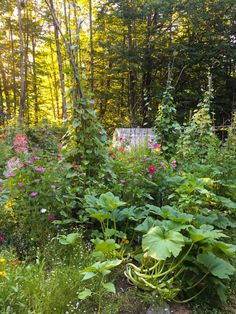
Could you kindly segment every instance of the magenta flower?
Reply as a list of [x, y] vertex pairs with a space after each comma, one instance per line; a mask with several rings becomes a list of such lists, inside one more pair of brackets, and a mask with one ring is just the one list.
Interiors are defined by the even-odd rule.
[[28, 163], [30, 163], [28, 164], [35, 162], [31, 159], [26, 161]]
[[41, 150], [41, 148], [35, 147], [30, 148], [33, 150], [31, 151], [37, 151]]
[[40, 160], [40, 157], [39, 156], [35, 156], [31, 159], [34, 161]]
[[154, 166], [148, 166], [148, 169], [149, 173], [155, 173], [157, 170], [158, 169]]
[[19, 182], [18, 185], [19, 187], [23, 187], [24, 186], [24, 182]]
[[12, 177], [16, 176], [15, 175], [12, 171], [11, 173], [7, 173], [5, 174], [5, 178]]
[[50, 220], [51, 222], [51, 220], [55, 220], [56, 218], [56, 216], [52, 216], [54, 215], [50, 216], [47, 217], [49, 221]]
[[33, 196], [33, 197], [38, 195], [38, 192], [34, 192], [36, 191], [33, 192], [29, 195]]
[[154, 144], [152, 148], [154, 150], [157, 152], [159, 152], [161, 149], [161, 145], [159, 144]]
[[39, 172], [44, 172], [45, 170], [45, 168], [41, 167], [36, 167], [35, 170]]
[[176, 168], [177, 167], [176, 160], [172, 160], [171, 165], [172, 168]]

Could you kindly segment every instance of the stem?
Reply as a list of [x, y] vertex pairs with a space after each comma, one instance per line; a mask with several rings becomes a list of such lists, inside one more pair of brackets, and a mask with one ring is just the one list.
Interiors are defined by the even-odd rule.
[[[193, 246], [193, 242], [190, 247], [187, 251], [185, 255], [180, 259], [178, 263], [173, 266], [173, 267], [162, 273], [160, 273], [160, 272], [153, 276], [147, 275], [140, 273], [140, 268], [139, 270], [136, 266], [135, 269], [138, 271], [135, 271], [136, 275], [147, 279], [153, 278], [154, 279], [161, 277], [168, 274], [178, 267], [183, 261], [189, 253]], [[164, 261], [162, 266], [162, 270], [164, 267], [165, 261]], [[171, 264], [172, 266], [173, 262], [173, 260]], [[132, 266], [134, 266], [133, 263]]]
[[190, 290], [196, 286], [204, 280], [209, 273], [207, 273], [201, 278], [199, 279], [201, 280], [199, 280], [194, 284], [191, 286], [187, 288], [186, 289], [186, 290]]
[[188, 299], [186, 299], [182, 301], [177, 300], [173, 299], [174, 302], [179, 303], [186, 303], [190, 301], [202, 293], [207, 287], [205, 287], [207, 286], [203, 287], [203, 289], [202, 289], [197, 293], [193, 296]]

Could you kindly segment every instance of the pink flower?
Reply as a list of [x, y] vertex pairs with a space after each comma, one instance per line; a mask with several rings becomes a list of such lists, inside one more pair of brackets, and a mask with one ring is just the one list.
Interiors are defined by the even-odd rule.
[[52, 216], [54, 215], [46, 217], [49, 219], [47, 220], [55, 220], [56, 218], [56, 216]]
[[7, 173], [5, 174], [5, 178], [12, 177], [16, 176], [15, 175], [13, 172], [11, 173]]
[[33, 192], [29, 195], [33, 196], [33, 197], [38, 195], [38, 192], [34, 192], [36, 191]]
[[28, 163], [33, 163], [34, 162], [31, 158], [30, 160], [25, 161]]
[[31, 159], [34, 161], [40, 160], [40, 157], [36, 156], [35, 156]]
[[148, 166], [148, 169], [149, 173], [155, 173], [157, 170], [158, 169], [154, 166]]
[[30, 148], [33, 150], [31, 151], [38, 151], [42, 149], [35, 147]]
[[28, 139], [26, 134], [16, 134], [13, 144], [16, 152], [23, 152], [28, 150]]
[[24, 186], [24, 182], [19, 182], [18, 185], [19, 187], [23, 187]]
[[44, 172], [45, 170], [45, 168], [41, 167], [37, 167], [34, 169], [38, 172]]
[[176, 160], [172, 160], [171, 165], [172, 168], [176, 168], [177, 167]]

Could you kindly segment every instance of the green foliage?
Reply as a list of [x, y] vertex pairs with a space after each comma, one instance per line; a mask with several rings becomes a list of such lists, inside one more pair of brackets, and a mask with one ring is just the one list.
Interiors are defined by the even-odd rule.
[[174, 104], [173, 95], [173, 88], [168, 80], [166, 89], [164, 93], [163, 92], [163, 97], [160, 105], [159, 106], [157, 116], [155, 122], [155, 130], [157, 142], [161, 143], [163, 152], [167, 157], [171, 157], [175, 152], [175, 146], [180, 134], [181, 128], [175, 117], [176, 113], [176, 109]]
[[[229, 257], [235, 253], [235, 246], [225, 243], [219, 240], [227, 237], [221, 230], [215, 229], [211, 224], [205, 225], [200, 222], [196, 216], [186, 215], [187, 220], [183, 221], [183, 213], [175, 208], [173, 209], [174, 215], [166, 216], [166, 208], [171, 213], [171, 207], [156, 208], [153, 206], [149, 206], [149, 217], [144, 222], [149, 225], [145, 229], [143, 223], [135, 229], [144, 233], [142, 241], [142, 247], [143, 253], [136, 257], [141, 266], [137, 266], [132, 263], [128, 263], [125, 273], [126, 277], [134, 284], [144, 290], [151, 291], [155, 291], [163, 298], [169, 300], [179, 298], [183, 294], [187, 297], [186, 301], [190, 301], [201, 293], [205, 289], [203, 284], [205, 280], [216, 286], [216, 290], [222, 300], [225, 298], [225, 292], [218, 287], [225, 287], [219, 279], [228, 279], [235, 272], [235, 268], [231, 265]], [[151, 218], [154, 213], [157, 217], [155, 219]], [[161, 220], [160, 217], [166, 217]]]
[[209, 78], [209, 90], [204, 93], [203, 101], [198, 104], [198, 109], [195, 110], [193, 115], [189, 124], [185, 125], [184, 129], [180, 138], [178, 144], [177, 154], [185, 161], [197, 161], [203, 163], [207, 159], [209, 154], [215, 154], [215, 151], [219, 149], [220, 143], [215, 134], [213, 130], [213, 125], [212, 120], [210, 114], [210, 108], [213, 97], [213, 91], [211, 85], [211, 78]]
[[105, 279], [110, 273], [113, 268], [118, 266], [123, 261], [119, 260], [110, 260], [112, 261], [97, 262], [94, 264], [84, 269], [81, 273], [84, 275], [83, 280], [88, 280], [96, 276], [100, 276], [99, 282], [99, 286], [98, 290], [92, 292], [91, 290], [86, 288], [86, 289], [79, 293], [78, 297], [82, 300], [92, 295], [97, 297], [98, 310], [98, 314], [102, 313], [101, 312], [101, 301], [104, 294], [108, 292], [109, 293], [116, 293], [115, 285], [111, 282], [107, 282]]

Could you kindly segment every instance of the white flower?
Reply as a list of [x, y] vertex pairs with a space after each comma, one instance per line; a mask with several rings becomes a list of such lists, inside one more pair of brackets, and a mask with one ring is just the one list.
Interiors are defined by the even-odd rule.
[[47, 211], [47, 209], [43, 208], [39, 211], [42, 213], [48, 212]]

